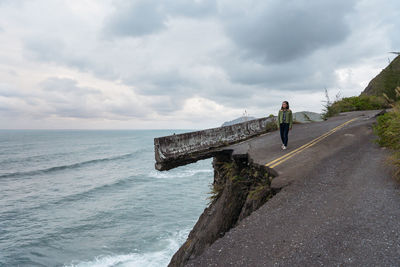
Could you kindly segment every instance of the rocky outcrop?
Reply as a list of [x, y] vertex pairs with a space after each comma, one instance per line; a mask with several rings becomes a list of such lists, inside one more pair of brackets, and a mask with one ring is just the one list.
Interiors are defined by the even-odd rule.
[[256, 117], [248, 116], [244, 116], [240, 117], [236, 119], [230, 121], [224, 122], [221, 126], [221, 127], [228, 126], [240, 123], [246, 122], [248, 121], [257, 119]]
[[297, 112], [293, 113], [293, 118], [296, 122], [305, 123], [314, 122], [323, 121], [322, 116], [322, 114], [314, 112], [306, 111], [299, 111], [301, 112]]
[[249, 215], [263, 204], [276, 193], [270, 187], [271, 181], [276, 175], [273, 170], [263, 165], [253, 163], [247, 154], [241, 155], [232, 155], [232, 150], [225, 150], [216, 155], [213, 160], [214, 173], [213, 192], [210, 205], [204, 211], [190, 233], [186, 241], [175, 254], [172, 258], [169, 266], [184, 266], [187, 261], [199, 255], [216, 240], [221, 237], [232, 228], [236, 226], [238, 222]]

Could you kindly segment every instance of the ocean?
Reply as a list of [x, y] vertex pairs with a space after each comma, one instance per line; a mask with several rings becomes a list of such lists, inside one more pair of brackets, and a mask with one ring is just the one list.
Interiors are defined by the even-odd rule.
[[213, 170], [209, 159], [164, 172], [154, 170], [154, 155], [153, 138], [186, 131], [179, 130], [0, 130], [0, 266], [141, 266], [166, 266], [174, 253], [184, 241], [208, 202], [210, 186], [213, 180]]

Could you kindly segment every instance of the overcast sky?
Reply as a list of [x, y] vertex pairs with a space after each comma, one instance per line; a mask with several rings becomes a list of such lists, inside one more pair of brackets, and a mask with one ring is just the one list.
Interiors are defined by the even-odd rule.
[[288, 100], [293, 111], [321, 111], [325, 87], [332, 98], [340, 91], [342, 96], [358, 95], [373, 77], [395, 57], [387, 52], [400, 50], [400, 0], [238, 0], [234, 1], [222, 0], [129, 0], [81, 0], [77, 1], [45, 0], [0, 0], [0, 129], [39, 128], [51, 129], [68, 128], [108, 129], [169, 128], [206, 128], [218, 126], [225, 121], [241, 116], [245, 109], [251, 116], [260, 117], [277, 112], [283, 100]]

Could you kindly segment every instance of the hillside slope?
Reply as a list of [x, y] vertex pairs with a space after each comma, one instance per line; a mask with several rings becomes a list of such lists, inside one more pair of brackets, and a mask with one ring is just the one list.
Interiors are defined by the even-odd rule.
[[396, 98], [394, 89], [400, 85], [400, 56], [397, 56], [394, 60], [373, 79], [372, 79], [368, 85], [362, 93], [362, 95], [370, 95], [381, 96], [384, 92], [389, 98], [394, 99]]

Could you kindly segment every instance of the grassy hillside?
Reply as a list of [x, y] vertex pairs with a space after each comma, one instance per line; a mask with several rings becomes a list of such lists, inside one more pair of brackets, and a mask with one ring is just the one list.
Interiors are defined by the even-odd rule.
[[381, 109], [388, 108], [395, 102], [400, 100], [400, 96], [396, 92], [396, 88], [400, 88], [400, 54], [384, 69], [374, 78], [370, 82], [363, 92], [358, 96], [349, 97], [338, 99], [331, 103], [328, 98], [323, 115], [324, 120], [329, 117], [334, 116], [341, 112], [361, 110]]
[[377, 96], [381, 96], [385, 93], [391, 100], [396, 98], [395, 88], [400, 87], [400, 54], [379, 74], [373, 79], [370, 82], [361, 95]]

